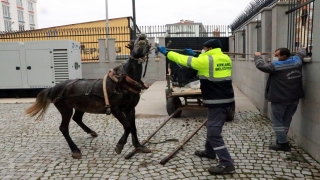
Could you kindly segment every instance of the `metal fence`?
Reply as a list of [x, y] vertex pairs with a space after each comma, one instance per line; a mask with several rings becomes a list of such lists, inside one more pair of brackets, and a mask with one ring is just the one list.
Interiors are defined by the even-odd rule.
[[314, 1], [316, 0], [289, 0], [289, 8], [287, 12], [286, 13], [288, 16], [288, 41], [287, 41], [289, 49], [294, 52], [298, 50], [299, 47], [306, 47], [307, 49], [307, 54], [308, 56], [312, 56], [313, 39], [313, 33], [314, 11]]
[[[106, 28], [98, 27], [96, 28], [82, 28], [62, 29], [58, 29], [54, 28], [50, 29], [44, 29], [27, 31], [13, 32], [4, 32], [0, 33], [0, 42], [10, 42], [17, 41], [21, 42], [30, 41], [56, 40], [73, 40], [81, 43], [81, 55], [82, 61], [99, 61], [98, 43], [98, 39], [102, 38], [106, 39]], [[110, 38], [116, 38], [116, 51], [118, 59], [125, 59], [129, 53], [129, 50], [125, 46], [129, 43], [130, 39], [131, 30], [127, 27], [109, 27], [108, 30], [108, 34]]]
[[242, 27], [247, 22], [257, 15], [260, 11], [262, 9], [266, 7], [270, 7], [271, 6], [277, 2], [285, 2], [289, 0], [252, 0], [243, 11], [243, 12], [238, 15], [230, 25], [231, 30], [234, 31]]
[[[73, 28], [67, 29], [51, 28], [27, 31], [7, 32], [0, 32], [0, 42], [17, 42], [51, 40], [73, 40], [81, 43], [81, 53], [82, 61], [99, 61], [98, 40], [101, 38], [106, 39], [107, 29], [104, 27], [96, 27], [94, 28]], [[137, 32], [145, 32], [149, 37], [153, 37], [157, 38], [162, 37], [227, 37], [231, 35], [231, 31], [227, 25], [212, 25], [204, 26], [199, 23], [186, 25], [182, 24], [158, 26], [140, 26]], [[128, 48], [124, 47], [129, 43], [133, 36], [133, 30], [128, 27], [108, 27], [108, 38], [114, 38], [116, 43], [116, 60], [124, 60], [128, 58], [130, 53]]]
[[232, 35], [231, 29], [226, 25], [203, 25], [199, 23], [191, 24], [181, 24], [177, 23], [179, 24], [174, 24], [159, 26], [140, 26], [139, 28], [141, 32], [145, 32], [149, 37], [227, 37], [231, 35]]

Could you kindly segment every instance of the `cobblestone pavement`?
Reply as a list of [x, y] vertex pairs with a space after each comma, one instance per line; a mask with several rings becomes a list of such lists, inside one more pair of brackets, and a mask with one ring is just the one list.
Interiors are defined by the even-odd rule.
[[[60, 121], [60, 115], [55, 108], [51, 105], [43, 121], [35, 121], [23, 115], [23, 110], [31, 104], [0, 104], [0, 128], [1, 132], [0, 143], [0, 179], [163, 179], [279, 179], [320, 179], [320, 165], [301, 149], [294, 144], [292, 153], [274, 152], [268, 150], [268, 145], [276, 140], [268, 120], [255, 113], [249, 112], [237, 113], [235, 122], [226, 124], [223, 132], [224, 138], [234, 160], [237, 171], [234, 175], [212, 176], [206, 171], [211, 165], [215, 165], [218, 161], [194, 156], [193, 152], [204, 147], [206, 129], [202, 128], [197, 135], [193, 137], [181, 151], [164, 166], [158, 163], [180, 144], [176, 141], [163, 141], [167, 139], [177, 139], [181, 142], [186, 136], [190, 135], [205, 118], [205, 116], [183, 117], [171, 120], [159, 132], [148, 145], [153, 153], [145, 154], [140, 153], [127, 160], [123, 157], [133, 149], [130, 136], [123, 152], [118, 156], [114, 151], [114, 147], [124, 131], [118, 121], [111, 116], [90, 114], [84, 114], [84, 122], [100, 136], [92, 138], [72, 121], [70, 125], [70, 135], [83, 153], [82, 159], [78, 160], [72, 158], [68, 145], [59, 130]], [[156, 129], [168, 116], [137, 119], [137, 125], [140, 141], [144, 139]]]

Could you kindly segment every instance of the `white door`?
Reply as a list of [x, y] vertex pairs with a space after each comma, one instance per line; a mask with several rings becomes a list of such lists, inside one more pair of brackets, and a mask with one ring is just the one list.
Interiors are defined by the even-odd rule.
[[52, 57], [52, 54], [50, 49], [40, 49], [42, 50], [37, 49], [34, 49], [30, 50], [25, 50], [26, 56], [26, 61], [28, 81], [28, 85], [32, 88], [44, 88], [53, 86], [54, 84]]
[[0, 53], [0, 88], [5, 87], [5, 88], [22, 86], [22, 76], [21, 72], [20, 55], [19, 51], [15, 50], [1, 50]]

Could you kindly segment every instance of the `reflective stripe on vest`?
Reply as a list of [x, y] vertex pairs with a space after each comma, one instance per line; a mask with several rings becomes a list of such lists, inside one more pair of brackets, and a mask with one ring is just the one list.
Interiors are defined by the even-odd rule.
[[219, 81], [224, 81], [231, 80], [231, 79], [230, 75], [229, 77], [222, 78], [218, 78], [208, 77], [210, 78], [203, 76], [199, 76], [199, 79], [203, 79], [211, 81], [216, 81], [214, 82]]
[[203, 103], [206, 104], [218, 104], [229, 103], [234, 102], [234, 98], [228, 98], [230, 99], [225, 99], [211, 100], [203, 100]]
[[190, 68], [192, 68], [192, 64], [191, 66], [192, 60], [192, 56], [189, 56], [187, 62], [187, 66]]
[[210, 78], [214, 78], [214, 60], [212, 56], [208, 55], [209, 61], [209, 76]]

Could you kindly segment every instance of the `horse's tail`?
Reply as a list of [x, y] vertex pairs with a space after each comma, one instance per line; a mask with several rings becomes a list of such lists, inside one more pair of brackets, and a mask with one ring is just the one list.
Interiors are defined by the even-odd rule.
[[41, 119], [42, 119], [45, 113], [51, 102], [50, 98], [49, 100], [49, 95], [52, 89], [53, 88], [47, 88], [49, 89], [42, 90], [37, 96], [36, 100], [31, 106], [26, 109], [25, 110], [25, 114], [31, 116], [29, 117], [34, 117], [36, 115], [40, 112], [40, 113], [36, 119], [36, 120]]

